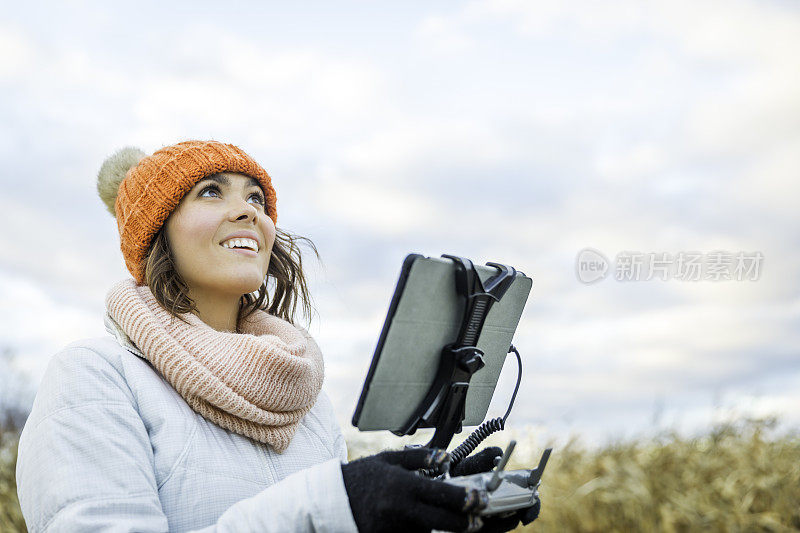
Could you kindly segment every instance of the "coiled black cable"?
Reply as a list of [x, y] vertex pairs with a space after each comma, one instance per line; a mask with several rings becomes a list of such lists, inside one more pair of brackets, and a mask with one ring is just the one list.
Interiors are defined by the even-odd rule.
[[475, 430], [457, 447], [450, 453], [451, 457], [450, 469], [451, 469], [462, 460], [471, 454], [478, 446], [483, 441], [493, 433], [500, 431], [504, 429], [506, 420], [510, 414], [520, 386], [522, 373], [522, 363], [520, 354], [512, 344], [509, 349], [508, 353], [514, 352], [516, 356], [518, 364], [518, 374], [515, 388], [507, 410], [504, 416], [488, 420], [482, 424]]
[[476, 429], [457, 447], [450, 453], [451, 457], [451, 468], [452, 468], [476, 449], [480, 443], [493, 433], [500, 431], [504, 429], [504, 419], [499, 417], [487, 421], [482, 424]]

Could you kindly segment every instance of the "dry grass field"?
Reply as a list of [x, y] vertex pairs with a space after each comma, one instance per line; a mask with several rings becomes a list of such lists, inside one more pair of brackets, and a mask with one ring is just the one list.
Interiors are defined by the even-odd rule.
[[542, 483], [543, 510], [539, 520], [528, 528], [532, 531], [663, 531], [667, 532], [710, 531], [800, 531], [800, 435], [789, 435], [773, 440], [765, 440], [765, 432], [775, 426], [776, 420], [745, 420], [714, 427], [706, 436], [694, 439], [684, 439], [674, 434], [666, 434], [652, 441], [622, 443], [589, 453], [574, 445], [554, 452]]
[[1, 412], [0, 417], [0, 533], [15, 532], [22, 532], [27, 531], [19, 507], [19, 503], [16, 493], [15, 472], [17, 447], [20, 428], [16, 427], [11, 416], [6, 412]]
[[[719, 532], [760, 531], [769, 532], [800, 531], [800, 434], [784, 432], [781, 436], [772, 435], [776, 419], [743, 419], [718, 425], [701, 437], [687, 438], [667, 432], [651, 440], [623, 442], [590, 452], [574, 441], [554, 450], [542, 481], [541, 492], [543, 508], [540, 518], [523, 531], [559, 531], [609, 532], [650, 531], [681, 532], [708, 531]], [[0, 429], [0, 532], [25, 531], [16, 496], [14, 472], [18, 429], [5, 426]], [[510, 469], [536, 464], [542, 449], [526, 444], [520, 433], [506, 432], [486, 440], [487, 445], [504, 445], [512, 435], [519, 441]], [[353, 458], [380, 451], [374, 439], [350, 439]]]

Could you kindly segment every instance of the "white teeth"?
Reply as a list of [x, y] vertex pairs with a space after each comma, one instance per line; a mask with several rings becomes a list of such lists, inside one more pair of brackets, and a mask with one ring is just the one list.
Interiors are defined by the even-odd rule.
[[257, 252], [258, 250], [258, 244], [255, 240], [247, 238], [237, 238], [233, 239], [230, 239], [222, 243], [222, 246], [227, 247], [225, 248], [245, 247]]

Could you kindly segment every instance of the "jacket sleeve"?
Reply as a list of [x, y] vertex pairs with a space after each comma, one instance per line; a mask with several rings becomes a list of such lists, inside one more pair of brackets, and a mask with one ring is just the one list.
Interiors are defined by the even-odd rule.
[[[154, 469], [153, 451], [147, 430], [138, 412], [136, 402], [124, 376], [100, 354], [86, 347], [68, 347], [53, 357], [40, 384], [32, 411], [21, 434], [17, 462], [17, 492], [28, 531], [91, 531], [105, 529], [121, 532], [168, 532], [168, 521], [160, 503]], [[220, 516], [217, 523], [200, 531], [206, 532], [293, 531], [356, 531], [343, 482], [339, 459], [333, 459], [296, 473], [256, 494], [233, 505]]]
[[358, 532], [353, 519], [342, 478], [341, 463], [338, 459], [332, 459], [288, 476], [281, 481], [263, 490], [254, 496], [236, 503], [226, 510], [215, 524], [192, 533], [265, 533], [290, 531], [297, 532]]
[[113, 527], [114, 531], [164, 532], [168, 530], [168, 521], [161, 507], [155, 478], [153, 452], [145, 426], [138, 413], [133, 395], [124, 378], [113, 365], [91, 349], [78, 347], [67, 347], [52, 358], [39, 387], [33, 407], [20, 438], [16, 475], [19, 501], [29, 531], [90, 531]]

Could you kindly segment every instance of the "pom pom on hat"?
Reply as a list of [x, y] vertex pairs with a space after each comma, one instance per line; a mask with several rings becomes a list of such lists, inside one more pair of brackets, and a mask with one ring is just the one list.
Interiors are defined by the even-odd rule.
[[119, 150], [104, 161], [98, 173], [97, 189], [100, 197], [106, 206], [111, 215], [116, 218], [115, 203], [118, 193], [120, 184], [125, 177], [128, 171], [139, 163], [146, 155], [142, 150], [134, 147], [126, 147]]

